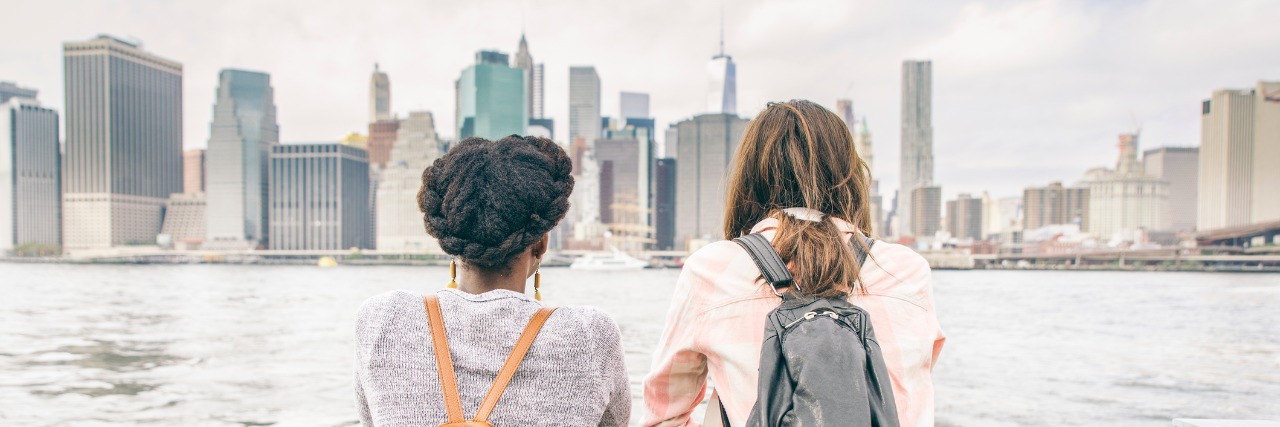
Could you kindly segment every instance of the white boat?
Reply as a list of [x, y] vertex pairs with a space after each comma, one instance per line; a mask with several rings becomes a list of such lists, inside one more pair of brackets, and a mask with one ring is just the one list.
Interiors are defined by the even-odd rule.
[[648, 266], [648, 262], [630, 256], [616, 250], [612, 253], [592, 253], [584, 255], [574, 260], [570, 267], [571, 269], [582, 270], [633, 270], [642, 269]]

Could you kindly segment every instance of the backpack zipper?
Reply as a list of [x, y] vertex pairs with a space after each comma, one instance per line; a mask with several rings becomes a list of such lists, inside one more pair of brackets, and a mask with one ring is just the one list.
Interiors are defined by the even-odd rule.
[[788, 329], [794, 325], [804, 320], [811, 320], [817, 316], [821, 315], [830, 317], [834, 320], [838, 320], [839, 316], [835, 313], [830, 311], [826, 311], [820, 312], [811, 311], [806, 313], [803, 317], [797, 319], [784, 326], [784, 329]]

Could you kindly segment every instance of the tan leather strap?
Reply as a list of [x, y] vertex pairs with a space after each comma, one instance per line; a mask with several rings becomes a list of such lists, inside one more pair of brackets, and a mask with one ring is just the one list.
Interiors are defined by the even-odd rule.
[[551, 314], [555, 311], [555, 307], [543, 307], [538, 310], [530, 320], [491, 387], [473, 419], [475, 421], [486, 421], [501, 397], [539, 332]]
[[452, 361], [448, 344], [441, 310], [438, 297], [434, 295], [427, 295], [424, 299], [430, 329], [433, 342], [432, 344], [436, 359], [439, 378], [446, 407], [448, 422], [453, 423], [465, 421], [459, 395]]

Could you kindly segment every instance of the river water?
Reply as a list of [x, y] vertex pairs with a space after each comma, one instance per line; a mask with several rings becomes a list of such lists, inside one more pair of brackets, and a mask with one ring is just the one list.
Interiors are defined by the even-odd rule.
[[[365, 298], [394, 288], [428, 293], [447, 281], [447, 269], [434, 267], [154, 266], [0, 264], [0, 426], [114, 426], [137, 425], [231, 426], [339, 426], [356, 424], [352, 384], [352, 315]], [[1168, 426], [1174, 417], [1280, 419], [1280, 275], [1244, 274], [1099, 272], [938, 271], [934, 283], [940, 320], [949, 338], [935, 372], [938, 424], [949, 426]], [[545, 300], [556, 305], [589, 304], [607, 309], [620, 323], [639, 416], [640, 381], [649, 366], [677, 270], [609, 273], [548, 269], [543, 274]]]

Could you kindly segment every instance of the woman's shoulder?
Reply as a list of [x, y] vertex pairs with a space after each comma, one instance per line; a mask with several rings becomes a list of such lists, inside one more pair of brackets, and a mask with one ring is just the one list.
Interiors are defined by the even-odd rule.
[[614, 318], [601, 308], [590, 306], [559, 306], [548, 321], [556, 321], [560, 327], [566, 329], [572, 333], [589, 333], [596, 336], [619, 336], [619, 328]]
[[423, 296], [404, 290], [393, 290], [369, 297], [362, 303], [357, 311], [356, 320], [358, 325], [365, 325], [387, 319], [396, 315], [407, 312], [411, 309], [418, 310], [423, 310], [422, 302]]
[[931, 291], [931, 269], [926, 259], [913, 249], [899, 244], [878, 240], [872, 245], [871, 254], [863, 265], [864, 283], [869, 293], [893, 296], [907, 300], [923, 307], [927, 305]]

